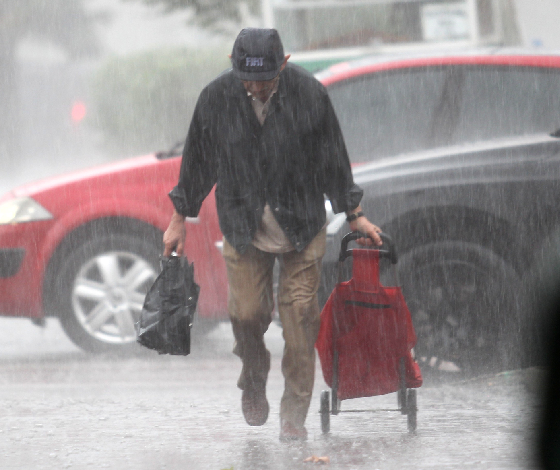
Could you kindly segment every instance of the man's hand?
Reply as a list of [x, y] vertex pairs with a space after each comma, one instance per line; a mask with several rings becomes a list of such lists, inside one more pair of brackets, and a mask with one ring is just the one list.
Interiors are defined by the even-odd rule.
[[366, 246], [370, 246], [373, 244], [380, 246], [382, 245], [382, 240], [378, 233], [381, 233], [381, 229], [375, 225], [370, 222], [365, 216], [361, 216], [350, 222], [349, 224], [352, 231], [358, 231], [367, 235], [368, 235], [368, 238], [361, 238], [357, 240], [358, 244]]
[[186, 237], [185, 218], [175, 211], [174, 212], [169, 225], [163, 236], [163, 242], [165, 246], [163, 256], [168, 257], [171, 255], [174, 250], [179, 256], [183, 254], [185, 238]]

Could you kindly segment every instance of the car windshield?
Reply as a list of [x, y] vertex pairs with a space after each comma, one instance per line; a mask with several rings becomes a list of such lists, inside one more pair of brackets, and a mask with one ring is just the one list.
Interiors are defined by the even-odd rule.
[[560, 70], [523, 67], [439, 66], [435, 67], [420, 67], [372, 74], [330, 85], [329, 92], [343, 131], [352, 163], [366, 162], [393, 155], [447, 145], [461, 144], [502, 137], [516, 136], [538, 132], [551, 132], [560, 127]]

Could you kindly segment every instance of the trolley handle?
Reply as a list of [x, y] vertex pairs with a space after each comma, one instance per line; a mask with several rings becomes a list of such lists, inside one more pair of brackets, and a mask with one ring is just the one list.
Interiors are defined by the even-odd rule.
[[[379, 233], [383, 243], [382, 247], [375, 246], [370, 248], [375, 249], [379, 249], [379, 258], [388, 258], [392, 264], [397, 264], [398, 260], [398, 256], [395, 245], [390, 236], [384, 233]], [[352, 241], [354, 241], [360, 238], [369, 238], [366, 234], [356, 231], [348, 233], [344, 236], [341, 242], [341, 249], [339, 257], [339, 262], [343, 261], [350, 256], [352, 256], [352, 250], [348, 248], [348, 244]]]

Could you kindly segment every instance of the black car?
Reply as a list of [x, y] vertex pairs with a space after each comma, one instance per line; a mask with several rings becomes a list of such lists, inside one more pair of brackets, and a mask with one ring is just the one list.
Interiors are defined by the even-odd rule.
[[[393, 238], [400, 253], [398, 271], [406, 299], [412, 314], [418, 338], [415, 354], [422, 365], [436, 369], [463, 370], [474, 367], [479, 371], [521, 365], [526, 358], [519, 354], [522, 344], [536, 346], [529, 303], [536, 300], [527, 298], [526, 289], [543, 260], [543, 255], [555, 241], [555, 232], [560, 226], [560, 139], [552, 135], [540, 133], [531, 135], [435, 149], [380, 160], [357, 167], [354, 172], [355, 180], [364, 190], [362, 205], [368, 218]], [[349, 230], [343, 213], [331, 219], [328, 229], [329, 247], [324, 263], [324, 279], [321, 296], [324, 301], [336, 282], [336, 261], [342, 236]]]

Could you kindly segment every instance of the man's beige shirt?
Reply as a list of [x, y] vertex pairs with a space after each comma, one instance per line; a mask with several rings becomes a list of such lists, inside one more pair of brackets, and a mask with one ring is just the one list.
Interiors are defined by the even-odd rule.
[[[286, 253], [295, 249], [288, 239], [276, 220], [268, 203], [264, 207], [263, 217], [252, 242], [255, 247], [262, 251], [274, 253]], [[271, 98], [276, 92], [278, 88], [278, 80], [271, 94], [265, 104], [248, 93], [252, 106], [262, 127], [267, 115], [270, 105]]]

